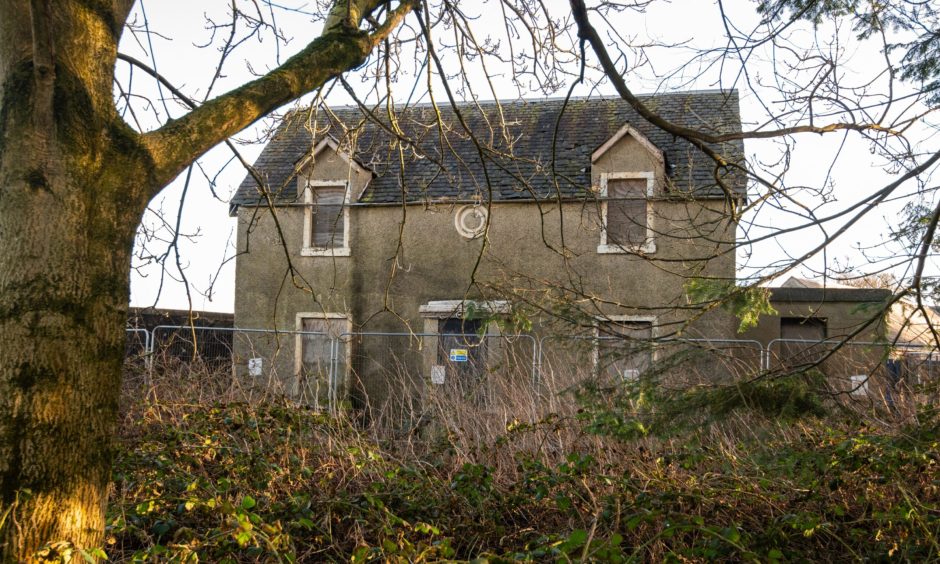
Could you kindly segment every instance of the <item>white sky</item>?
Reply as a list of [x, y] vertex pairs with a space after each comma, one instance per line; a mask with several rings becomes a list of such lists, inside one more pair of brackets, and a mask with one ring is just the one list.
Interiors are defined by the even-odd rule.
[[[231, 152], [222, 145], [203, 157], [193, 172], [182, 213], [182, 233], [195, 236], [180, 240], [181, 262], [191, 285], [192, 307], [197, 310], [232, 311], [234, 295], [234, 261], [223, 262], [234, 253], [234, 220], [228, 217], [228, 200], [245, 173], [237, 163], [230, 162]], [[166, 0], [144, 3], [152, 31], [149, 45], [143, 34], [125, 34], [121, 51], [155, 64], [160, 72], [194, 99], [204, 97], [219, 55], [218, 49], [199, 47], [210, 39], [204, 12], [212, 9], [217, 22], [225, 19], [227, 2], [204, 3]], [[684, 43], [681, 48], [647, 48], [652, 65], [641, 67], [628, 77], [628, 85], [639, 93], [660, 89], [664, 72], [682, 62], [694, 48], [719, 48], [726, 44], [716, 3], [704, 0], [657, 1], [646, 14], [625, 13], [613, 24], [622, 36], [639, 43]], [[853, 136], [831, 135], [798, 137], [785, 180], [787, 186], [832, 186], [831, 201], [816, 211], [823, 215], [890, 182], [866, 143]], [[251, 69], [260, 72], [275, 67], [278, 53], [282, 62], [318, 33], [320, 24], [301, 14], [279, 15], [277, 22], [291, 43], [278, 46], [269, 33], [260, 44], [252, 40], [232, 56], [212, 91], [214, 96], [252, 78]], [[884, 205], [795, 274], [810, 275], [835, 261], [863, 267], [870, 260], [859, 249], [885, 242], [889, 225], [896, 224], [903, 202]], [[815, 229], [765, 241], [739, 254], [741, 275], [751, 275], [756, 269], [795, 256], [817, 244], [823, 233]], [[132, 272], [132, 305], [188, 309], [185, 287], [167, 273], [160, 291], [160, 269], [150, 266]], [[853, 44], [851, 29], [841, 33], [839, 72], [845, 81], [863, 82], [882, 59], [875, 46]], [[669, 86], [688, 88], [730, 87], [737, 73], [730, 66], [702, 68], [703, 77], [694, 78], [689, 70], [666, 81]], [[505, 30], [496, 5], [492, 1], [482, 8], [486, 16], [473, 25], [480, 41], [486, 33], [505, 42]], [[755, 222], [765, 226], [749, 229], [751, 237], [794, 224], [794, 217], [784, 211], [763, 207]], [[180, 177], [151, 202], [171, 222], [175, 221], [184, 182]], [[747, 141], [746, 152], [757, 162], [770, 163], [779, 158], [779, 141]], [[738, 84], [742, 92], [742, 114], [747, 130], [766, 119], [757, 99]], [[490, 73], [500, 98], [518, 97], [505, 66], [489, 61]], [[753, 59], [747, 65], [751, 81], [786, 82], [788, 73], [775, 74], [769, 62]], [[746, 29], [757, 21], [750, 0], [729, 0], [724, 7]], [[402, 67], [394, 98], [407, 99], [417, 68]], [[153, 95], [152, 81], [139, 71], [133, 72], [134, 90]], [[134, 107], [143, 127], [152, 128], [156, 118], [146, 119], [147, 107], [137, 102]], [[253, 161], [262, 148], [258, 143], [238, 146], [248, 161]], [[479, 71], [471, 71], [472, 82], [483, 98], [490, 98]], [[168, 111], [176, 117], [185, 111], [168, 101], [166, 108], [159, 102], [156, 108], [162, 120]], [[547, 0], [548, 7], [562, 16], [567, 15], [567, 0]], [[238, 138], [252, 139], [274, 122], [267, 119]], [[935, 125], [927, 122], [912, 133], [927, 140]], [[328, 99], [335, 104], [349, 103], [340, 86]], [[118, 77], [126, 87], [129, 67], [120, 63]], [[822, 203], [806, 194], [799, 202], [813, 208]], [[878, 256], [895, 256], [898, 250], [889, 246], [877, 250]], [[595, 93], [613, 95], [611, 86], [604, 84]], [[218, 198], [213, 197], [207, 179], [216, 175], [213, 183]], [[811, 45], [810, 29], [800, 31]], [[580, 88], [575, 95], [592, 94], [588, 88]], [[157, 225], [152, 215], [143, 224]], [[166, 247], [152, 244], [148, 248], [161, 251]], [[883, 76], [873, 87], [883, 88]], [[832, 165], [841, 145], [842, 156]]]

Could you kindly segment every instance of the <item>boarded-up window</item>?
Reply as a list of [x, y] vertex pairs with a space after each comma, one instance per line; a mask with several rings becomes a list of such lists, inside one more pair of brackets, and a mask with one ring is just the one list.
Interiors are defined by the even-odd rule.
[[647, 178], [642, 178], [607, 179], [606, 226], [607, 244], [621, 246], [626, 248], [643, 246], [647, 241], [648, 221], [647, 212], [648, 198]]
[[598, 374], [621, 380], [633, 380], [652, 366], [652, 323], [648, 321], [609, 321], [598, 324], [597, 353]]
[[823, 342], [827, 337], [827, 319], [812, 317], [782, 317], [780, 323], [780, 333], [783, 340], [780, 350], [781, 359], [785, 367], [793, 368], [815, 364], [823, 358], [830, 345]]
[[[340, 337], [347, 329], [347, 320], [343, 318], [311, 318], [302, 318], [300, 330], [304, 333], [300, 335], [301, 349], [301, 392], [309, 403], [322, 407], [326, 407], [337, 399], [337, 393], [341, 390], [346, 368], [346, 345]], [[334, 353], [336, 357], [331, 370], [331, 363]]]
[[345, 188], [340, 186], [320, 186], [313, 187], [311, 232], [310, 237], [311, 247], [324, 249], [335, 248], [341, 248], [345, 246], [345, 227], [344, 214]]

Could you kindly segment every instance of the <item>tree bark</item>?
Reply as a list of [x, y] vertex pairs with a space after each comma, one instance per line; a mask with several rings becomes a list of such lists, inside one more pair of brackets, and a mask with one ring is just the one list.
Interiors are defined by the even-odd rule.
[[50, 546], [62, 556], [66, 550], [101, 547], [123, 360], [130, 266], [136, 228], [150, 198], [204, 152], [283, 104], [313, 90], [335, 76], [363, 63], [376, 44], [386, 37], [414, 6], [404, 1], [370, 34], [358, 29], [363, 17], [383, 3], [378, 0], [352, 0], [335, 4], [326, 33], [269, 74], [238, 88], [145, 135], [132, 131], [116, 113], [111, 86], [119, 39], [133, 0], [5, 0], [0, 3], [0, 425], [0, 562], [29, 562], [39, 548]]
[[[139, 201], [125, 207], [113, 195], [126, 186], [115, 183], [116, 176], [91, 166], [84, 175], [63, 174], [58, 165], [44, 166], [37, 159], [39, 142], [23, 134], [21, 141], [8, 144], [0, 159], [0, 344], [0, 502], [7, 515], [0, 530], [0, 553], [4, 561], [24, 561], [39, 547], [47, 542], [66, 541], [82, 548], [101, 546], [105, 504], [123, 357], [131, 250], [141, 208]], [[75, 140], [58, 138], [45, 149], [50, 162], [65, 163], [67, 168], [80, 169], [92, 156], [76, 150]]]
[[81, 2], [6, 2], [0, 10], [0, 78], [0, 312], [0, 532], [0, 561], [27, 562], [42, 545], [59, 542], [58, 549], [101, 547], [124, 346], [129, 270], [135, 230], [148, 198], [147, 153], [115, 113], [110, 89], [118, 28], [106, 12]]

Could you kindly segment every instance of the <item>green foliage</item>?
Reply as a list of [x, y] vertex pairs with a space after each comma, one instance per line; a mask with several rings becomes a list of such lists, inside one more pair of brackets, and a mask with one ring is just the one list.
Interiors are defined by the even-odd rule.
[[518, 334], [531, 332], [533, 326], [532, 321], [527, 312], [519, 306], [512, 307], [508, 314], [504, 311], [494, 311], [489, 308], [482, 308], [475, 301], [466, 301], [464, 307], [463, 318], [483, 321], [480, 331], [484, 335], [487, 327], [492, 323], [497, 325], [504, 334]]
[[[108, 555], [112, 561], [238, 562], [365, 561], [416, 562], [478, 559], [492, 561], [667, 561], [742, 560], [771, 562], [851, 559], [925, 561], [940, 556], [940, 507], [935, 485], [940, 481], [936, 409], [922, 412], [920, 425], [895, 432], [877, 430], [855, 420], [812, 417], [813, 409], [783, 408], [785, 404], [814, 405], [807, 397], [814, 375], [801, 381], [783, 380], [734, 389], [740, 399], [704, 392], [695, 398], [700, 410], [714, 402], [710, 416], [752, 414], [740, 428], [720, 423], [668, 427], [659, 415], [680, 404], [663, 404], [668, 396], [638, 384], [629, 403], [598, 405], [611, 391], [581, 396], [588, 405], [575, 417], [551, 417], [544, 420], [513, 423], [495, 444], [480, 444], [477, 453], [414, 456], [371, 440], [350, 423], [298, 408], [230, 403], [211, 406], [140, 404], [122, 431], [108, 516]], [[779, 415], [791, 415], [782, 426]]]
[[778, 312], [770, 305], [770, 292], [768, 288], [756, 286], [740, 287], [731, 282], [718, 280], [699, 278], [690, 278], [685, 285], [685, 292], [692, 304], [705, 305], [712, 303], [718, 303], [725, 309], [733, 313], [740, 321], [738, 329], [739, 333], [757, 325], [760, 315], [774, 315]]
[[758, 11], [769, 21], [780, 21], [786, 18], [809, 21], [817, 26], [826, 21], [849, 17], [859, 38], [866, 39], [880, 36], [884, 31], [898, 33], [898, 39], [885, 45], [888, 54], [898, 50], [903, 53], [897, 67], [902, 79], [918, 83], [921, 91], [929, 94], [928, 101], [932, 104], [940, 103], [940, 32], [940, 12], [933, 2], [874, 2], [867, 0], [758, 0]]
[[87, 549], [75, 546], [72, 542], [66, 541], [59, 541], [54, 543], [44, 545], [34, 554], [34, 559], [29, 562], [36, 564], [56, 563], [65, 562], [84, 562], [90, 564], [102, 561], [107, 561], [108, 557], [105, 551], [100, 548]]
[[493, 488], [493, 479], [491, 474], [491, 470], [484, 465], [477, 464], [465, 463], [455, 475], [451, 483], [452, 489], [463, 497], [467, 502], [476, 507], [482, 507], [483, 503], [491, 493]]
[[[705, 414], [713, 421], [722, 419], [733, 413], [743, 411], [786, 421], [807, 417], [821, 417], [827, 414], [823, 392], [825, 376], [816, 370], [801, 374], [788, 374], [761, 378], [733, 385], [684, 390], [664, 399], [663, 411]], [[673, 417], [673, 425], [679, 420]]]
[[531, 333], [533, 329], [533, 325], [532, 320], [524, 310], [517, 306], [513, 306], [509, 315], [502, 315], [496, 316], [496, 322], [500, 324], [500, 328], [504, 333], [511, 334]]
[[723, 385], [673, 388], [664, 386], [651, 374], [643, 381], [626, 384], [615, 390], [587, 385], [580, 390], [578, 400], [582, 406], [577, 418], [588, 433], [630, 441], [651, 437], [668, 437], [680, 435], [707, 425], [719, 423], [733, 416], [753, 416], [785, 422], [824, 417], [829, 414], [824, 375], [816, 369], [803, 373], [767, 376], [753, 380]]

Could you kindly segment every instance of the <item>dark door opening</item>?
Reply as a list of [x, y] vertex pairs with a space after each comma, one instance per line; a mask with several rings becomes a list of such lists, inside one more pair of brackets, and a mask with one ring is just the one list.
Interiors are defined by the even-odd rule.
[[438, 364], [444, 366], [446, 387], [468, 399], [479, 398], [486, 367], [487, 347], [485, 336], [485, 321], [477, 319], [466, 319], [453, 318], [440, 320], [437, 358]]

